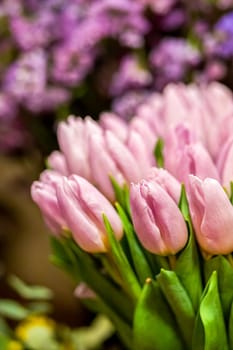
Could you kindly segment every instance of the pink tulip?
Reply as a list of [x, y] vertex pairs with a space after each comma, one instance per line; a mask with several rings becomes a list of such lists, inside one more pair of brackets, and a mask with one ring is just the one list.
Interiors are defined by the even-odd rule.
[[216, 167], [211, 158], [208, 152], [201, 143], [194, 143], [196, 144], [191, 144], [185, 147], [180, 157], [179, 161], [177, 165], [177, 169], [176, 173], [179, 180], [187, 183], [188, 179], [188, 175], [191, 174], [196, 175], [202, 179], [205, 179], [206, 177], [210, 177], [214, 178], [218, 180], [219, 178], [218, 172]]
[[93, 179], [94, 183], [106, 197], [112, 201], [115, 199], [114, 191], [110, 180], [110, 176], [113, 176], [120, 185], [123, 185], [126, 181], [123, 174], [114, 161], [108, 151], [104, 137], [96, 134], [91, 137], [89, 146], [90, 148], [90, 167], [92, 171]]
[[155, 158], [153, 154], [153, 150], [147, 148], [145, 140], [138, 132], [133, 130], [129, 130], [129, 131], [126, 144], [128, 148], [134, 156], [134, 157], [140, 166], [141, 178], [143, 178], [147, 173], [151, 167], [155, 165]]
[[97, 296], [95, 292], [91, 289], [89, 287], [86, 283], [82, 282], [75, 288], [74, 292], [74, 296], [81, 300], [90, 299], [95, 299]]
[[120, 185], [141, 179], [141, 172], [140, 165], [125, 144], [120, 141], [111, 131], [106, 131], [103, 135], [97, 134], [93, 135], [90, 141], [89, 147], [90, 151], [90, 155], [89, 159], [94, 183], [110, 200], [114, 200], [114, 192], [110, 180], [110, 176], [113, 176]]
[[42, 173], [40, 177], [40, 181], [33, 182], [31, 189], [31, 194], [32, 198], [42, 211], [45, 221], [52, 231], [58, 234], [66, 224], [59, 206], [58, 205], [56, 194], [56, 189], [55, 191], [56, 184], [62, 181], [62, 176], [54, 171], [47, 170]]
[[113, 132], [120, 140], [124, 142], [126, 139], [128, 130], [128, 126], [126, 122], [118, 116], [116, 114], [109, 112], [105, 112], [100, 115], [100, 124], [104, 130], [109, 130]]
[[188, 183], [188, 175], [191, 174], [196, 175], [203, 179], [207, 177], [212, 177], [218, 180], [219, 176], [217, 169], [211, 157], [208, 152], [205, 148], [200, 142], [196, 142], [194, 137], [190, 130], [183, 125], [178, 125], [173, 131], [170, 138], [168, 137], [165, 141], [164, 157], [165, 159], [165, 168], [172, 174], [181, 182]]
[[117, 239], [121, 239], [123, 232], [122, 225], [120, 219], [112, 205], [110, 203], [96, 188], [83, 178], [73, 174], [71, 177], [67, 178], [64, 177], [62, 182], [57, 185], [57, 198], [60, 209], [64, 216], [68, 227], [72, 233], [74, 239], [83, 250], [94, 253], [97, 252], [105, 252], [109, 249], [109, 244], [106, 231], [103, 220], [103, 214], [105, 214], [109, 220], [114, 231]]
[[155, 182], [142, 180], [139, 184], [131, 184], [130, 193], [130, 203], [133, 223], [139, 239], [144, 247], [153, 253], [161, 255], [168, 255], [175, 254], [185, 246], [188, 238], [188, 234], [185, 222], [181, 213], [175, 202], [163, 188]]
[[146, 121], [139, 117], [134, 117], [131, 121], [129, 126], [129, 130], [131, 131], [133, 130], [137, 132], [141, 136], [146, 147], [148, 151], [148, 154], [153, 155], [153, 151], [157, 141], [158, 137], [155, 132], [151, 129], [149, 125]]
[[233, 250], [233, 207], [219, 182], [211, 178], [207, 178], [203, 181], [194, 176], [190, 175], [189, 177], [188, 198], [192, 220], [197, 240], [203, 251], [211, 255], [220, 254], [230, 254]]
[[233, 180], [233, 138], [230, 139], [224, 144], [219, 154], [219, 156], [217, 164], [218, 169], [220, 174], [221, 180], [222, 185], [230, 192], [230, 184]]
[[68, 168], [67, 167], [66, 160], [64, 156], [61, 152], [57, 151], [53, 151], [49, 156], [47, 159], [48, 164], [52, 169], [56, 171], [62, 175], [68, 176], [69, 174]]
[[181, 185], [177, 180], [176, 178], [171, 175], [168, 171], [162, 168], [158, 168], [154, 167], [150, 169], [146, 178], [147, 180], [156, 182], [159, 185], [169, 194], [174, 201], [178, 204], [180, 198], [181, 190]]
[[89, 155], [89, 140], [92, 135], [96, 133], [101, 133], [102, 131], [98, 124], [90, 118], [86, 117], [84, 120], [80, 118], [75, 118], [74, 116], [70, 116], [66, 122], [61, 122], [58, 127], [58, 131], [57, 131], [60, 148], [65, 157], [69, 173], [72, 174], [77, 174], [91, 181], [92, 177], [88, 159]]

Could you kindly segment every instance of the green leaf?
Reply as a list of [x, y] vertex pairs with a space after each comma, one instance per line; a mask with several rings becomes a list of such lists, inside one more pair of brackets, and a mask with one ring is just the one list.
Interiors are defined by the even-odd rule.
[[77, 284], [82, 281], [80, 279], [81, 273], [79, 265], [78, 265], [74, 254], [67, 244], [68, 241], [69, 243], [69, 237], [65, 238], [59, 238], [59, 239], [53, 236], [50, 237], [50, 242], [52, 250], [52, 254], [50, 257], [50, 261], [55, 265], [69, 273], [75, 280]]
[[192, 303], [186, 291], [182, 285], [179, 279], [174, 271], [169, 271], [162, 269], [161, 270], [160, 274], [156, 276], [156, 278], [163, 293], [170, 307], [174, 314], [181, 333], [184, 340], [187, 348], [191, 347], [192, 334], [193, 332], [195, 318], [195, 314]]
[[199, 258], [199, 254], [197, 248], [196, 242], [192, 231], [192, 227], [190, 225], [189, 232], [189, 239], [187, 245], [179, 255], [177, 259], [176, 264], [175, 271], [181, 282], [187, 292], [189, 296], [195, 311], [197, 311], [199, 306], [201, 296], [203, 288], [202, 285], [201, 271]]
[[96, 298], [94, 299], [85, 299], [84, 301], [84, 305], [88, 308], [96, 313], [102, 314], [103, 313], [111, 320], [115, 327], [115, 329], [127, 349], [132, 349], [132, 325], [127, 323], [110, 307], [108, 305], [105, 301], [100, 298]]
[[64, 243], [69, 251], [75, 255], [76, 261], [73, 262], [78, 267], [77, 272], [79, 276], [74, 275], [75, 279], [79, 279], [79, 280], [84, 282], [110, 307], [123, 319], [127, 322], [132, 323], [133, 303], [131, 299], [117, 286], [110, 280], [108, 276], [102, 275], [98, 265], [94, 264], [96, 263], [93, 256], [85, 252], [71, 239], [67, 238]]
[[223, 312], [227, 322], [228, 322], [229, 315], [231, 306], [233, 299], [233, 269], [226, 257], [220, 255], [210, 259], [205, 262], [205, 276], [207, 281], [210, 277], [213, 271], [217, 271], [218, 277], [218, 283], [219, 293], [223, 310]]
[[233, 205], [233, 183], [231, 180], [230, 185], [230, 200]]
[[213, 271], [211, 276], [204, 290], [201, 300], [199, 311], [196, 320], [194, 332], [193, 337], [193, 349], [216, 350], [228, 350], [227, 338], [223, 314], [218, 289], [217, 272]]
[[178, 206], [179, 206], [180, 209], [186, 222], [190, 223], [189, 224], [190, 226], [191, 222], [190, 214], [189, 210], [189, 206], [188, 202], [185, 187], [183, 183], [181, 187], [181, 192]]
[[108, 339], [113, 334], [114, 330], [114, 328], [111, 322], [105, 316], [100, 314], [94, 320], [89, 327], [80, 327], [72, 333], [72, 337], [75, 339], [76, 347], [74, 348], [81, 349], [95, 349], [100, 347], [104, 341]]
[[25, 283], [20, 279], [13, 275], [8, 278], [8, 282], [13, 289], [22, 297], [26, 299], [42, 299], [47, 300], [52, 298], [53, 296], [53, 292], [49, 289], [47, 287], [41, 286], [35, 286], [37, 285], [30, 286]]
[[143, 289], [138, 303], [136, 307], [134, 321], [134, 349], [147, 350], [182, 350], [184, 347], [175, 319], [159, 287], [158, 282], [148, 279]]
[[232, 302], [230, 310], [230, 314], [229, 319], [228, 328], [229, 342], [229, 346], [230, 350], [233, 350], [233, 302]]
[[139, 298], [141, 290], [141, 288], [136, 276], [128, 261], [126, 256], [119, 242], [115, 237], [115, 235], [109, 221], [105, 215], [103, 215], [103, 218], [106, 229], [108, 235], [110, 246], [110, 250], [108, 254], [112, 254], [111, 255], [119, 272], [122, 277], [122, 287], [133, 299], [135, 302]]
[[0, 349], [3, 350], [7, 350], [8, 348], [8, 344], [10, 339], [5, 335], [1, 333], [0, 334]]
[[17, 302], [13, 300], [7, 299], [1, 299], [0, 302], [0, 315], [2, 316], [16, 320], [21, 320], [27, 317], [29, 313], [29, 311]]
[[155, 146], [154, 150], [154, 154], [156, 161], [157, 166], [161, 168], [162, 167], [164, 167], [164, 160], [163, 153], [164, 143], [163, 139], [159, 138], [158, 139]]
[[144, 285], [145, 281], [148, 277], [152, 277], [152, 272], [149, 265], [142, 248], [135, 234], [133, 227], [126, 214], [122, 208], [118, 203], [116, 203], [116, 207], [119, 215], [122, 221], [125, 233], [129, 247], [133, 263], [134, 268], [136, 272], [141, 285]]
[[[6, 321], [3, 317], [0, 317], [0, 333], [2, 333], [6, 335], [10, 335], [12, 331], [10, 327], [8, 325]], [[1, 350], [1, 346], [0, 348]]]
[[52, 310], [53, 309], [51, 304], [46, 302], [32, 302], [28, 304], [28, 307], [31, 312], [31, 313], [35, 313], [46, 314], [50, 313]]
[[122, 186], [120, 186], [113, 176], [110, 176], [110, 180], [114, 190], [116, 200], [127, 213], [129, 215], [130, 215], [130, 211], [129, 194], [129, 188], [127, 184], [125, 184]]

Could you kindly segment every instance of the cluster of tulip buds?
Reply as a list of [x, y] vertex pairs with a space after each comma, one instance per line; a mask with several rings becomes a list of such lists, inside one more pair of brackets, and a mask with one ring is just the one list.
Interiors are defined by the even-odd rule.
[[[69, 272], [78, 284], [76, 294], [91, 310], [104, 313], [111, 319], [126, 349], [156, 350], [233, 349], [233, 260], [231, 254], [233, 250], [233, 216], [232, 193], [233, 167], [231, 159], [233, 148], [231, 129], [233, 125], [233, 99], [228, 90], [215, 83], [202, 89], [195, 86], [170, 85], [161, 95], [157, 94], [149, 98], [146, 105], [140, 107], [138, 114], [127, 124], [112, 113], [102, 113], [99, 124], [88, 117], [83, 120], [72, 116], [58, 126], [58, 138], [60, 150], [52, 153], [48, 159], [50, 169], [43, 172], [39, 180], [33, 183], [31, 192], [53, 234], [51, 240], [53, 251], [52, 259], [55, 263]], [[213, 128], [209, 130], [205, 127], [212, 117]], [[228, 128], [222, 128], [222, 121], [228, 121]], [[214, 147], [224, 141], [223, 145], [219, 151]], [[220, 109], [223, 102], [226, 109]]]

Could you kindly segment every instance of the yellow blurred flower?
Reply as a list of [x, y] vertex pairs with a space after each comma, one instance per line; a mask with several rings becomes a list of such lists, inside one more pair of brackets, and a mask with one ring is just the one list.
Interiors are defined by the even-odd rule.
[[28, 346], [34, 349], [46, 349], [46, 344], [55, 342], [53, 341], [56, 325], [54, 321], [46, 317], [36, 315], [38, 316], [31, 316], [17, 326], [15, 333], [18, 339], [19, 339]]
[[8, 344], [7, 345], [7, 350], [23, 350], [23, 348], [22, 344], [17, 341], [13, 340], [10, 340]]

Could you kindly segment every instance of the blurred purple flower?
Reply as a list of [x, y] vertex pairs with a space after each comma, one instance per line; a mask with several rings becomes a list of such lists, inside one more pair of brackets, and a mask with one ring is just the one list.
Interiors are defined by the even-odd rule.
[[215, 26], [216, 36], [217, 36], [216, 41], [215, 52], [221, 57], [226, 58], [230, 58], [233, 54], [233, 11], [226, 14], [219, 19]]
[[24, 50], [29, 50], [42, 47], [47, 45], [53, 39], [52, 33], [52, 29], [55, 24], [55, 19], [52, 13], [47, 11], [38, 12], [34, 18], [28, 18], [21, 16], [13, 17], [10, 21], [10, 27], [12, 35], [19, 47]]
[[4, 79], [3, 89], [9, 94], [13, 96], [19, 103], [21, 100], [30, 96], [34, 93], [41, 93], [44, 91], [46, 84], [46, 54], [41, 50], [39, 49], [37, 50], [22, 54], [17, 61], [16, 61], [10, 66], [6, 72]]
[[170, 81], [178, 81], [184, 79], [186, 73], [188, 68], [196, 66], [200, 60], [200, 56], [197, 50], [189, 44], [186, 40], [179, 38], [170, 38], [166, 37], [156, 46], [155, 46], [150, 55], [150, 60], [152, 67], [159, 71], [157, 72], [160, 82], [159, 86], [156, 84], [157, 87], [161, 88]]
[[113, 111], [124, 119], [126, 120], [130, 120], [135, 114], [138, 107], [144, 102], [146, 98], [149, 94], [150, 93], [145, 90], [131, 90], [118, 97], [113, 100], [112, 107]]
[[120, 64], [119, 70], [113, 75], [112, 83], [110, 87], [110, 92], [114, 95], [118, 95], [130, 88], [135, 88], [144, 87], [151, 83], [152, 77], [149, 71], [144, 68], [137, 57], [132, 55], [127, 55], [129, 56], [124, 56]]

